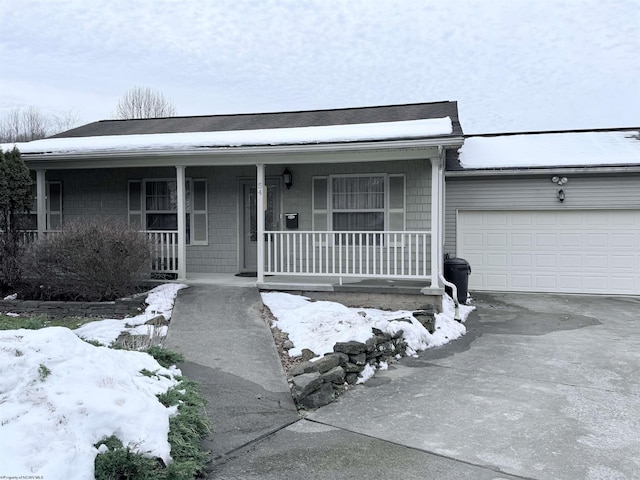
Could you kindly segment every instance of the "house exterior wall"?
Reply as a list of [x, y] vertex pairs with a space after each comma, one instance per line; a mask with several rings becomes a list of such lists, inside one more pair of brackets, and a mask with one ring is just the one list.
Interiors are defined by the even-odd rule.
[[[282, 185], [282, 213], [295, 212], [299, 214], [299, 230], [312, 230], [312, 177], [340, 174], [373, 174], [378, 173], [405, 174], [405, 230], [430, 230], [431, 167], [429, 159], [386, 162], [364, 163], [342, 163], [299, 165], [293, 163], [266, 166], [266, 177], [280, 177], [286, 166], [293, 172], [293, 185], [289, 190]], [[249, 165], [233, 167], [186, 167], [186, 178], [207, 179], [208, 245], [187, 245], [187, 271], [195, 273], [237, 273], [240, 254], [239, 236], [241, 212], [240, 187], [242, 180], [256, 179], [256, 166]], [[51, 170], [46, 172], [47, 181], [62, 181], [63, 209], [63, 223], [95, 216], [106, 217], [128, 221], [128, 180], [158, 178], [176, 178], [175, 168], [144, 168], [124, 169]]]
[[[544, 210], [640, 208], [640, 173], [612, 174], [566, 174], [569, 182], [561, 187], [551, 181], [552, 174], [541, 175], [502, 176], [486, 177], [446, 177], [445, 227], [445, 245], [444, 252], [456, 256], [457, 210]], [[564, 190], [566, 197], [564, 202], [560, 203], [556, 195], [560, 188]]]

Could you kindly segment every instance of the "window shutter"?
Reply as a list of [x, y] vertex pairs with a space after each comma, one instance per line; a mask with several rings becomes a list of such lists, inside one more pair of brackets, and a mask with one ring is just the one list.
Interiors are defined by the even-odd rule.
[[136, 229], [143, 230], [142, 223], [142, 182], [139, 180], [130, 180], [128, 183], [128, 221], [130, 226]]
[[328, 231], [328, 225], [327, 220], [328, 218], [328, 194], [327, 190], [328, 186], [328, 177], [313, 177], [313, 210], [312, 227], [314, 231]]
[[405, 175], [389, 175], [389, 194], [388, 217], [389, 221], [387, 229], [391, 231], [400, 231], [405, 230]]
[[191, 213], [193, 221], [191, 244], [194, 245], [204, 245], [208, 244], [208, 226], [207, 203], [207, 185], [206, 180], [193, 180], [193, 194], [192, 211]]

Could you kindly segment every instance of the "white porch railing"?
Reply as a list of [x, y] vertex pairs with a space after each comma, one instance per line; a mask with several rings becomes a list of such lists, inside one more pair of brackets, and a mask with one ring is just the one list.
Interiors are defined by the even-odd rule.
[[152, 253], [152, 271], [162, 273], [178, 273], [178, 231], [145, 231], [151, 245]]
[[267, 231], [265, 235], [265, 274], [275, 275], [326, 276], [353, 277], [376, 277], [430, 280], [431, 231], [348, 232], [326, 231]]
[[[178, 248], [177, 231], [144, 231], [148, 238], [151, 246], [152, 260], [152, 271], [162, 273], [178, 273]], [[26, 230], [21, 232], [21, 239], [26, 245], [37, 241], [39, 233], [35, 230]], [[45, 235], [55, 234], [55, 231], [46, 231]]]

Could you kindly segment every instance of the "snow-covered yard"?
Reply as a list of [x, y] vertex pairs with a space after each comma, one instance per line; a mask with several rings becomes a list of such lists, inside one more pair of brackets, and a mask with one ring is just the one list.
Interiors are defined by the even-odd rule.
[[[110, 344], [123, 330], [153, 334], [152, 327], [142, 324], [161, 313], [169, 319], [177, 291], [185, 285], [168, 284], [157, 287], [149, 293], [145, 312], [133, 318], [95, 321], [73, 331], [63, 327], [51, 327], [38, 330], [0, 330], [0, 473], [8, 478], [31, 478], [36, 475], [46, 479], [93, 479], [94, 460], [99, 451], [93, 446], [104, 437], [114, 435], [138, 452], [145, 452], [169, 462], [170, 448], [167, 437], [170, 417], [176, 413], [176, 407], [165, 408], [155, 397], [177, 384], [178, 369], [161, 367], [155, 359], [146, 353], [98, 347], [84, 341], [80, 337]], [[155, 373], [144, 376], [143, 371]]]
[[[135, 451], [170, 460], [170, 446], [168, 442], [169, 418], [177, 412], [175, 407], [164, 407], [155, 396], [178, 384], [179, 369], [162, 367], [148, 354], [93, 345], [82, 340], [93, 340], [109, 346], [123, 331], [138, 335], [166, 335], [166, 327], [155, 327], [144, 323], [161, 313], [169, 320], [178, 290], [186, 285], [165, 284], [149, 292], [146, 311], [132, 318], [93, 321], [73, 330], [57, 326], [32, 331], [24, 329], [0, 331], [0, 474], [12, 477], [38, 475], [44, 478], [93, 479], [94, 460], [99, 451], [94, 445], [104, 437], [114, 435]], [[353, 340], [364, 341], [372, 336], [372, 326], [393, 335], [401, 329], [410, 354], [454, 340], [466, 332], [464, 325], [453, 320], [453, 303], [445, 297], [445, 311], [437, 315], [435, 333], [431, 334], [407, 311], [390, 312], [372, 309], [348, 308], [335, 302], [313, 302], [304, 297], [275, 292], [262, 294], [263, 300], [277, 319], [274, 325], [286, 333], [295, 346], [288, 352], [295, 357], [306, 347], [319, 355], [332, 351], [334, 343]], [[461, 306], [461, 317], [465, 320], [473, 307]], [[362, 382], [375, 373], [370, 367], [363, 376]]]

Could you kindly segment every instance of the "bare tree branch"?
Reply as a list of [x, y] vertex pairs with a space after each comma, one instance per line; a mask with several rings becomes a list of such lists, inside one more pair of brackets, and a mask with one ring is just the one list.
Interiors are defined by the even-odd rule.
[[39, 108], [32, 106], [24, 108], [15, 108], [11, 110], [2, 118], [0, 118], [0, 143], [11, 143], [26, 142], [43, 138], [71, 128], [79, 123], [79, 115], [73, 110], [61, 115], [55, 115], [48, 116], [42, 112]]
[[150, 118], [167, 117], [175, 115], [176, 110], [174, 105], [170, 100], [166, 99], [162, 93], [149, 87], [145, 87], [135, 86], [126, 92], [122, 97], [118, 103], [115, 118], [120, 119], [129, 119]]

